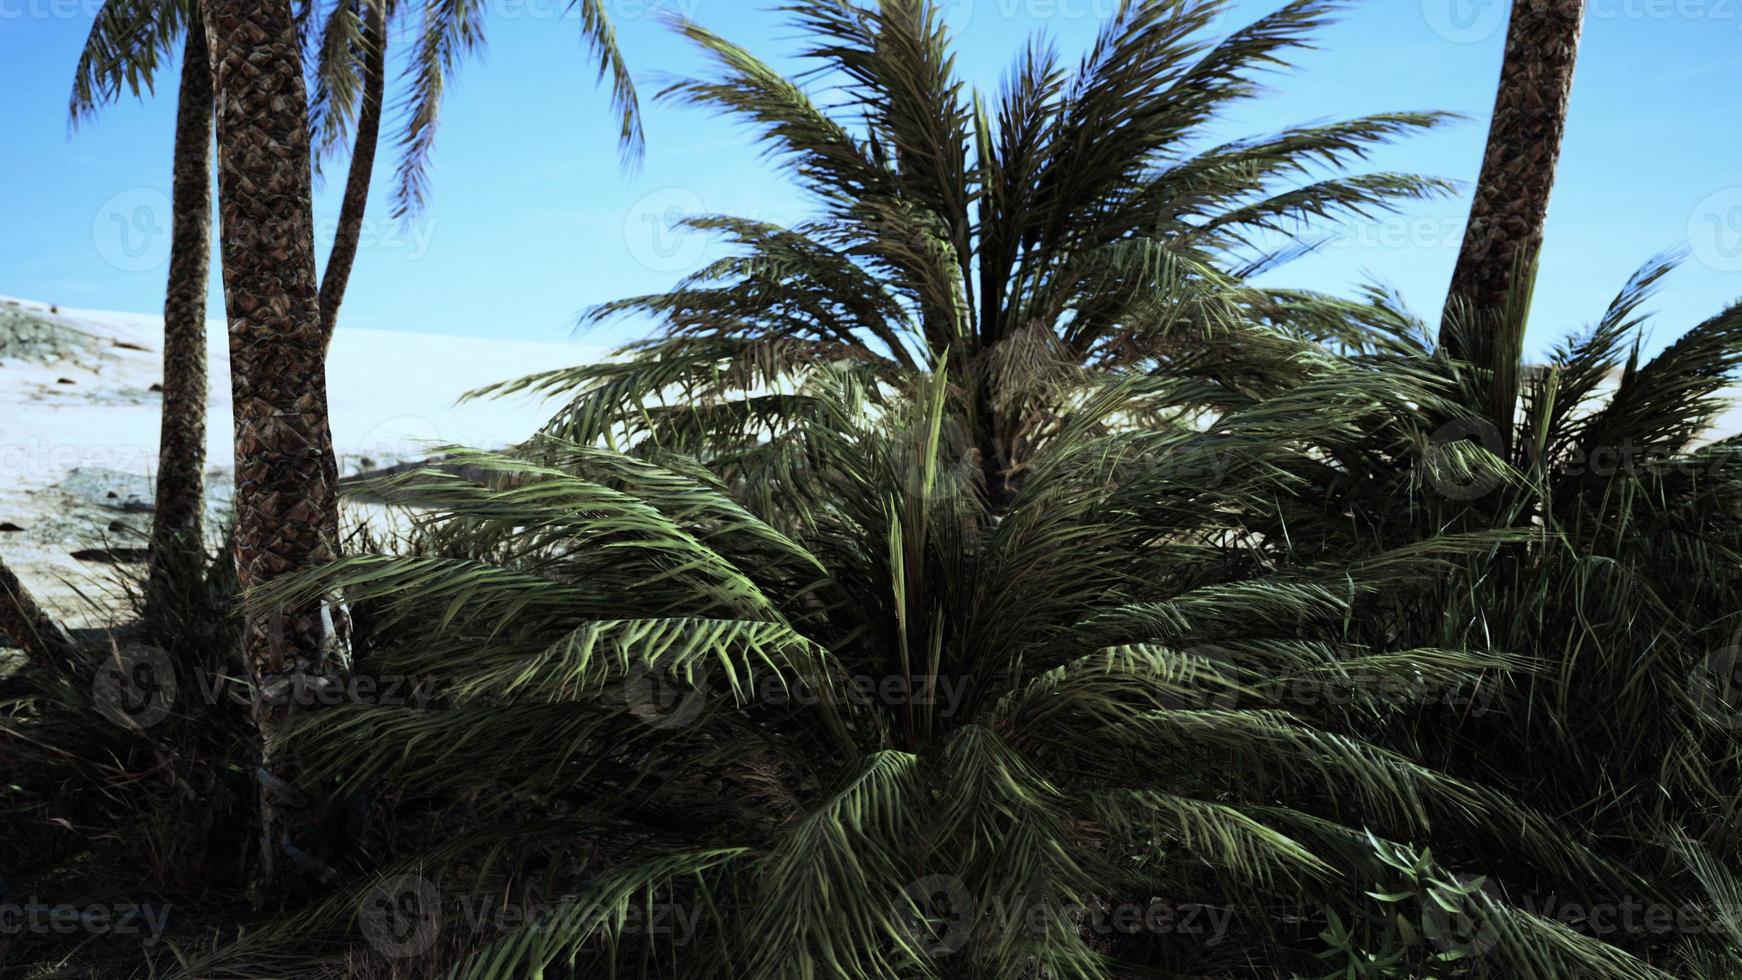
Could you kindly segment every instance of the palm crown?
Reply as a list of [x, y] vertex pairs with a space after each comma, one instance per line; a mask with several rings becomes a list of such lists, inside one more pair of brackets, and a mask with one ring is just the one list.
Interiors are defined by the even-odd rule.
[[[1436, 399], [1433, 389], [1346, 368], [1301, 348], [1311, 366], [1291, 393], [1223, 414], [1207, 433], [1186, 425], [1135, 428], [1120, 421], [1181, 400], [1178, 382], [1090, 379], [998, 523], [978, 519], [985, 502], [945, 448], [954, 418], [946, 363], [906, 406], [878, 409], [851, 369], [821, 371], [813, 413], [778, 440], [764, 476], [774, 495], [738, 494], [682, 457], [638, 458], [548, 438], [519, 455], [468, 454], [469, 476], [422, 472], [385, 486], [389, 498], [438, 514], [421, 556], [357, 556], [254, 597], [266, 605], [340, 586], [376, 619], [372, 670], [438, 679], [435, 710], [340, 706], [291, 739], [317, 782], [449, 808], [433, 847], [395, 866], [452, 890], [554, 904], [549, 916], [476, 947], [456, 975], [482, 978], [568, 970], [671, 975], [665, 939], [623, 927], [648, 902], [704, 909], [705, 939], [682, 951], [683, 976], [900, 976], [1111, 976], [1120, 958], [1211, 974], [1221, 949], [1099, 947], [1079, 916], [1099, 902], [1161, 896], [1234, 908], [1238, 928], [1275, 952], [1278, 969], [1312, 940], [1297, 925], [1321, 895], [1352, 906], [1345, 881], [1379, 881], [1372, 832], [1407, 839], [1452, 827], [1498, 852], [1527, 851], [1551, 878], [1618, 888], [1630, 879], [1503, 796], [1440, 774], [1361, 738], [1380, 719], [1406, 710], [1381, 680], [1463, 686], [1522, 665], [1508, 656], [1360, 644], [1345, 627], [1369, 605], [1507, 537], [1458, 535], [1338, 563], [1286, 565], [1285, 543], [1252, 537], [1246, 525], [1323, 456], [1358, 450], [1372, 415]], [[1479, 896], [1505, 938], [1490, 964], [1533, 978], [1597, 963], [1614, 977], [1653, 977], [1645, 966]], [[549, 849], [543, 900], [499, 859], [508, 836]], [[268, 932], [201, 966], [203, 976], [252, 969], [283, 940]], [[361, 896], [350, 891], [292, 926], [302, 941], [342, 924]], [[931, 889], [969, 903], [964, 933], [940, 928]], [[1426, 859], [1424, 903], [1454, 901], [1456, 881]], [[1011, 932], [1001, 915], [1038, 906], [1055, 915], [1050, 928]], [[1301, 684], [1347, 685], [1355, 701], [1298, 698]]]
[[[1724, 736], [1735, 712], [1733, 601], [1742, 554], [1736, 517], [1742, 513], [1742, 444], [1734, 437], [1711, 442], [1708, 435], [1742, 366], [1742, 306], [1733, 306], [1690, 328], [1654, 358], [1642, 358], [1647, 304], [1675, 263], [1673, 254], [1648, 261], [1590, 326], [1558, 342], [1541, 365], [1529, 366], [1517, 352], [1480, 371], [1436, 361], [1454, 412], [1421, 411], [1403, 428], [1376, 425], [1373, 459], [1395, 456], [1418, 461], [1380, 473], [1351, 466], [1319, 485], [1331, 517], [1317, 529], [1297, 519], [1290, 535], [1303, 549], [1339, 551], [1356, 538], [1390, 545], [1457, 526], [1528, 530], [1533, 544], [1485, 556], [1435, 597], [1432, 617], [1399, 598], [1400, 622], [1421, 642], [1542, 652], [1552, 669], [1530, 677], [1510, 726], [1432, 715], [1421, 721], [1419, 736], [1477, 779], [1531, 786], [1540, 806], [1584, 814], [1594, 834], [1639, 849], [1628, 858], [1643, 864], [1665, 860], [1663, 826], [1686, 829], [1734, 860], [1741, 818], [1734, 800], [1735, 744]], [[1409, 359], [1427, 365], [1428, 327], [1398, 311], [1402, 333], [1422, 338]], [[1497, 426], [1494, 407], [1520, 407]]]
[[[368, 41], [364, 34], [371, 15], [379, 16], [385, 30], [402, 26], [414, 32], [415, 41], [405, 67], [404, 119], [393, 195], [395, 216], [402, 217], [423, 208], [428, 194], [428, 169], [443, 97], [462, 60], [484, 45], [485, 4], [479, 0], [335, 0], [328, 8], [310, 0], [297, 13], [311, 76], [310, 123], [317, 151], [324, 157], [342, 148], [360, 110]], [[159, 68], [197, 9], [197, 0], [107, 0], [96, 15], [78, 64], [69, 106], [75, 123], [123, 95], [152, 91]], [[643, 142], [637, 94], [603, 0], [573, 0], [569, 9], [580, 23], [582, 38], [597, 65], [601, 77], [610, 79], [613, 106], [619, 117], [619, 141], [626, 156], [638, 156]]]
[[[414, 213], [425, 205], [429, 187], [428, 168], [435, 141], [443, 97], [462, 61], [485, 45], [486, 4], [481, 0], [335, 0], [329, 11], [306, 27], [312, 70], [310, 114], [318, 151], [324, 156], [343, 146], [356, 117], [364, 88], [365, 34], [371, 15], [378, 16], [388, 31], [400, 27], [412, 33], [412, 46], [404, 66], [403, 125], [399, 138], [400, 158], [396, 166], [393, 196], [395, 218]], [[612, 106], [618, 115], [619, 143], [626, 158], [639, 157], [643, 143], [638, 96], [603, 0], [571, 0], [566, 11], [579, 23], [583, 42], [596, 64], [601, 79], [610, 79]]]
[[972, 91], [958, 78], [941, 5], [927, 0], [889, 0], [870, 6], [828, 0], [783, 8], [810, 43], [803, 53], [837, 98], [826, 107], [747, 51], [692, 22], [677, 27], [716, 63], [714, 75], [673, 83], [661, 96], [722, 111], [746, 121], [818, 208], [816, 219], [791, 228], [726, 216], [697, 217], [691, 224], [726, 236], [739, 249], [664, 293], [609, 302], [588, 315], [650, 314], [663, 325], [659, 337], [633, 348], [635, 362], [551, 372], [494, 390], [580, 391], [554, 430], [585, 442], [621, 423], [635, 428], [645, 397], [681, 387], [696, 430], [727, 441], [771, 424], [801, 404], [769, 390], [818, 363], [851, 360], [886, 381], [950, 355], [971, 398], [975, 436], [994, 494], [1025, 466], [1028, 418], [1047, 413], [1011, 395], [1036, 352], [1077, 365], [1185, 371], [1208, 335], [1227, 341], [1254, 322], [1346, 341], [1363, 336], [1362, 307], [1304, 292], [1253, 287], [1245, 279], [1312, 246], [1300, 233], [1310, 219], [1362, 214], [1446, 189], [1441, 181], [1399, 173], [1335, 174], [1380, 143], [1443, 122], [1439, 113], [1396, 113], [1291, 129], [1269, 136], [1209, 145], [1203, 131], [1214, 117], [1258, 92], [1258, 74], [1284, 64], [1337, 5], [1325, 0], [1299, 0], [1218, 42], [1201, 36], [1226, 5], [1218, 0], [1122, 3], [1079, 65], [1068, 70], [1048, 42], [1033, 40], [992, 99]]

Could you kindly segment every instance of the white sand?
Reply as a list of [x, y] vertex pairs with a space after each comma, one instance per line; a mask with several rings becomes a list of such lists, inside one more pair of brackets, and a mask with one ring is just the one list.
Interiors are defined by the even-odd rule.
[[[160, 380], [161, 316], [64, 309], [51, 317], [111, 345], [93, 365], [66, 362], [45, 366], [0, 358], [0, 526], [16, 524], [22, 531], [0, 531], [0, 554], [48, 606], [74, 624], [93, 624], [98, 617], [78, 593], [112, 580], [112, 568], [70, 558], [71, 551], [104, 545], [139, 546], [151, 518], [138, 507], [152, 500], [162, 398], [148, 389]], [[526, 437], [550, 416], [553, 406], [524, 397], [455, 404], [465, 390], [547, 369], [599, 360], [607, 353], [596, 345], [539, 343], [340, 328], [331, 351], [328, 380], [334, 435], [345, 473], [422, 458], [432, 446], [455, 444], [492, 448]], [[231, 410], [227, 342], [223, 322], [208, 324], [211, 405], [208, 433], [208, 490], [215, 512], [226, 505], [232, 473]], [[1742, 405], [1722, 417], [1712, 437], [1742, 432]], [[0, 298], [24, 310], [49, 316], [46, 303]]]
[[[0, 524], [20, 525], [22, 532], [0, 532], [0, 553], [43, 602], [74, 621], [90, 619], [73, 589], [111, 578], [109, 568], [72, 559], [67, 552], [103, 543], [138, 546], [137, 533], [149, 528], [149, 514], [127, 509], [129, 498], [149, 502], [159, 439], [161, 396], [148, 390], [161, 379], [161, 316], [69, 309], [50, 315], [46, 303], [0, 297], [0, 301], [133, 349], [110, 346], [95, 363], [42, 365], [0, 358]], [[606, 351], [593, 345], [541, 343], [341, 328], [329, 358], [328, 383], [334, 436], [345, 472], [421, 458], [430, 447], [451, 444], [496, 448], [529, 435], [552, 414], [552, 405], [523, 397], [455, 404], [461, 394], [485, 384], [602, 358]], [[231, 394], [225, 324], [208, 323], [210, 407], [208, 434], [208, 488], [217, 506], [227, 499], [232, 470]]]

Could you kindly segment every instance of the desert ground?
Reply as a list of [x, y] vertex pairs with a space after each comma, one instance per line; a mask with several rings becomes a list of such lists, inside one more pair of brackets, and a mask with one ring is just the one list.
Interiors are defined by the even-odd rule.
[[[60, 308], [41, 301], [0, 297], [0, 554], [50, 609], [73, 626], [98, 627], [114, 606], [115, 561], [138, 557], [149, 529], [161, 413], [160, 315]], [[603, 357], [608, 352], [598, 344], [531, 342], [340, 328], [328, 360], [332, 425], [343, 474], [351, 477], [425, 458], [437, 447], [455, 445], [495, 448], [524, 437], [550, 416], [551, 405], [526, 397], [458, 402], [463, 393], [488, 383]], [[207, 454], [210, 527], [220, 527], [229, 509], [232, 474], [231, 409], [227, 339], [222, 321], [208, 324], [208, 363], [211, 400]], [[1742, 433], [1741, 404], [1724, 415], [1709, 439]]]
[[[0, 554], [44, 603], [71, 625], [96, 627], [114, 603], [115, 560], [135, 557], [148, 533], [159, 439], [162, 320], [158, 315], [68, 309], [30, 300], [0, 297]], [[342, 470], [350, 476], [425, 457], [435, 447], [453, 444], [496, 448], [533, 431], [549, 414], [548, 406], [527, 397], [457, 404], [460, 395], [481, 385], [602, 356], [595, 344], [525, 342], [340, 328], [329, 358], [332, 427]], [[229, 508], [232, 475], [231, 410], [228, 354], [224, 323], [209, 323], [208, 503], [217, 528]]]

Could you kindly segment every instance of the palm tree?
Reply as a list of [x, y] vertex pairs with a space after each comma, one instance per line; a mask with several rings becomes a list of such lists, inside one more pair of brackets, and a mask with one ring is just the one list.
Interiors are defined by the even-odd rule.
[[199, 4], [150, 0], [109, 0], [97, 15], [77, 68], [70, 110], [74, 123], [89, 117], [128, 88], [136, 94], [151, 83], [159, 58], [179, 33], [183, 40], [173, 164], [172, 238], [164, 312], [163, 401], [148, 595], [163, 595], [177, 566], [204, 560], [204, 473], [207, 405], [206, 304], [210, 257], [211, 159], [213, 100], [210, 59]]
[[[1395, 318], [1396, 351], [1363, 359], [1369, 369], [1434, 388], [1440, 397], [1362, 423], [1372, 436], [1368, 447], [1301, 473], [1300, 496], [1321, 506], [1253, 524], [1259, 536], [1286, 535], [1300, 561], [1326, 561], [1367, 548], [1398, 549], [1445, 534], [1512, 532], [1525, 537], [1450, 564], [1435, 588], [1400, 590], [1351, 630], [1368, 641], [1526, 654], [1534, 663], [1505, 687], [1495, 710], [1428, 709], [1373, 738], [1463, 778], [1504, 789], [1538, 811], [1565, 814], [1565, 828], [1650, 883], [1643, 894], [1669, 908], [1705, 902], [1672, 842], [1684, 836], [1698, 842], [1718, 868], [1742, 872], [1742, 811], [1733, 788], [1742, 780], [1742, 698], [1737, 697], [1742, 640], [1733, 605], [1742, 576], [1742, 439], [1707, 440], [1742, 372], [1742, 304], [1695, 325], [1652, 359], [1640, 355], [1650, 318], [1643, 312], [1676, 260], [1666, 255], [1643, 265], [1589, 328], [1568, 335], [1537, 368], [1515, 359], [1473, 374], [1435, 354], [1436, 329], [1384, 295], [1372, 297]], [[1616, 932], [1608, 940], [1654, 962], [1733, 956], [1726, 931], [1696, 937]], [[1511, 894], [1546, 896], [1556, 888], [1522, 866], [1500, 878]], [[1503, 437], [1491, 414], [1496, 391], [1521, 409]]]
[[[850, 360], [887, 381], [950, 356], [960, 382], [976, 390], [971, 440], [991, 499], [1007, 501], [1026, 466], [1031, 420], [1056, 415], [1055, 406], [1014, 397], [1014, 389], [1034, 390], [1024, 365], [1048, 351], [1074, 366], [1190, 373], [1206, 343], [1265, 345], [1247, 330], [1253, 322], [1341, 342], [1365, 335], [1360, 307], [1305, 292], [1252, 287], [1245, 279], [1314, 247], [1306, 220], [1369, 212], [1445, 190], [1443, 182], [1401, 173], [1336, 174], [1375, 145], [1441, 123], [1443, 114], [1405, 112], [1295, 128], [1257, 138], [1204, 146], [1203, 129], [1212, 118], [1258, 92], [1255, 75], [1278, 64], [1327, 20], [1336, 3], [1299, 0], [1216, 43], [1199, 37], [1227, 6], [1222, 0], [1122, 3], [1079, 66], [1069, 71], [1050, 44], [1031, 41], [995, 99], [985, 99], [958, 80], [941, 4], [929, 0], [827, 1], [788, 7], [817, 75], [840, 85], [830, 110], [746, 50], [691, 22], [678, 28], [719, 65], [717, 75], [674, 83], [662, 96], [732, 114], [751, 124], [822, 214], [793, 228], [726, 216], [697, 217], [694, 229], [723, 234], [740, 252], [698, 272], [671, 292], [606, 303], [589, 318], [644, 313], [664, 324], [661, 336], [631, 348], [632, 361], [551, 372], [494, 390], [574, 391], [574, 403], [551, 431], [584, 443], [651, 420], [707, 430], [709, 439], [739, 439], [803, 407], [779, 387], [821, 363]], [[681, 391], [682, 406], [645, 415], [643, 403], [667, 391]]]
[[[171, 554], [197, 560], [202, 554], [207, 371], [204, 308], [210, 252], [211, 86], [208, 49], [202, 31], [185, 28], [200, 21], [199, 5], [187, 0], [108, 0], [97, 15], [77, 66], [70, 112], [77, 123], [126, 93], [150, 89], [160, 62], [180, 36], [183, 45], [174, 170], [173, 235], [165, 305], [164, 396], [152, 554], [152, 595], [167, 589]], [[481, 44], [482, 3], [405, 5], [387, 0], [340, 0], [321, 25], [312, 122], [323, 153], [343, 146], [353, 114], [357, 129], [337, 230], [320, 287], [323, 333], [329, 344], [357, 252], [385, 103], [388, 19], [419, 8], [423, 19], [411, 80], [413, 106], [402, 141], [405, 151], [397, 181], [395, 217], [408, 217], [424, 205], [427, 163], [446, 80], [461, 56]], [[613, 99], [621, 115], [620, 143], [627, 155], [640, 152], [641, 130], [636, 93], [600, 0], [576, 0], [585, 39], [613, 83]]]
[[[429, 0], [421, 5], [392, 0], [338, 0], [320, 28], [310, 112], [319, 154], [324, 155], [343, 145], [354, 119], [356, 130], [336, 234], [322, 278], [320, 296], [324, 334], [329, 345], [360, 241], [386, 98], [387, 76], [386, 49], [391, 26], [416, 11], [422, 16], [407, 78], [409, 106], [395, 181], [393, 218], [411, 218], [425, 206], [428, 188], [428, 161], [433, 148], [442, 98], [460, 59], [484, 44], [485, 2]], [[568, 8], [580, 21], [583, 39], [597, 64], [600, 77], [611, 76], [613, 104], [620, 117], [619, 142], [626, 159], [638, 156], [643, 142], [636, 90], [620, 52], [604, 0], [572, 0]]]
[[[373, 171], [385, 99], [387, 29], [383, 0], [364, 0], [360, 3], [342, 3], [329, 17], [317, 75], [325, 84], [317, 88], [311, 110], [318, 135], [321, 129], [321, 118], [314, 108], [329, 102], [335, 63], [347, 69], [360, 59], [362, 80], [355, 139], [335, 237], [321, 283], [319, 297], [324, 343], [329, 347], [359, 243]], [[345, 34], [359, 22], [357, 7], [361, 7], [360, 28], [353, 44]], [[328, 53], [335, 47], [343, 47], [342, 56], [329, 65]], [[328, 125], [327, 145], [335, 139], [337, 126]], [[344, 112], [337, 112], [327, 118], [343, 121]], [[343, 99], [340, 106], [348, 107], [353, 100]]]
[[[334, 249], [318, 297], [322, 356], [311, 360], [294, 335], [272, 336], [278, 316], [298, 316], [297, 221], [269, 222], [270, 210], [232, 199], [227, 212], [238, 222], [225, 241], [227, 296], [246, 296], [250, 311], [231, 315], [250, 324], [244, 344], [232, 350], [239, 419], [238, 451], [239, 571], [244, 584], [257, 584], [302, 563], [331, 559], [338, 545], [333, 493], [336, 470], [325, 415], [321, 363], [356, 253], [384, 106], [387, 28], [392, 15], [411, 7], [380, 0], [342, 0], [322, 25], [315, 128], [326, 150], [342, 143], [354, 113], [358, 130]], [[75, 77], [72, 113], [76, 122], [126, 92], [149, 90], [160, 61], [179, 37], [185, 38], [176, 148], [174, 242], [166, 312], [165, 399], [151, 594], [159, 594], [175, 563], [168, 548], [200, 557], [206, 400], [204, 301], [209, 246], [209, 181], [212, 98], [211, 59], [199, 7], [181, 0], [109, 0], [96, 17]], [[445, 81], [461, 55], [481, 43], [482, 3], [432, 3], [421, 5], [423, 21], [411, 77], [414, 88], [397, 193], [399, 217], [423, 205], [426, 167]], [[318, 682], [342, 661], [344, 610], [336, 605], [323, 610], [310, 607], [250, 626], [247, 645], [251, 675], [266, 695], [260, 719], [268, 734], [291, 715], [283, 688]], [[578, 0], [584, 36], [598, 57], [601, 75], [611, 73], [625, 154], [639, 152], [641, 133], [635, 93], [599, 0]], [[237, 121], [231, 136], [245, 144], [276, 138]], [[263, 261], [288, 261], [280, 281], [270, 281]], [[291, 215], [301, 202], [281, 173], [275, 185], [287, 189]], [[319, 858], [294, 844], [288, 851], [307, 863]], [[274, 414], [289, 409], [296, 424], [275, 422]], [[266, 857], [282, 852], [268, 832]], [[267, 160], [232, 160], [231, 170]]]
[[[217, 131], [223, 272], [229, 320], [236, 434], [236, 558], [239, 583], [244, 590], [264, 586], [287, 574], [316, 568], [336, 558], [338, 539], [336, 470], [328, 421], [324, 359], [315, 271], [309, 131], [296, 22], [287, 0], [209, 0], [206, 9], [219, 104]], [[348, 630], [342, 606], [325, 598], [251, 614], [246, 625], [242, 650], [254, 693], [256, 718], [267, 743], [262, 769], [262, 880], [267, 885], [324, 870], [331, 843], [318, 838], [311, 809], [276, 749], [276, 738], [311, 697], [343, 682], [348, 666]]]
[[[591, 976], [859, 978], [1164, 975], [1296, 975], [1313, 970], [1316, 903], [1350, 908], [1381, 870], [1367, 836], [1518, 847], [1578, 882], [1610, 873], [1538, 815], [1360, 739], [1361, 718], [1398, 712], [1377, 681], [1431, 678], [1451, 684], [1514, 668], [1515, 658], [1346, 642], [1341, 623], [1408, 583], [1434, 580], [1442, 563], [1491, 542], [1453, 539], [1311, 566], [1290, 564], [1284, 539], [1247, 536], [1245, 510], [1267, 511], [1294, 477], [1366, 440], [1369, 415], [1438, 399], [1431, 388], [1319, 358], [1303, 342], [1295, 352], [1315, 365], [1292, 391], [1222, 415], [1207, 431], [1181, 421], [1136, 427], [1123, 420], [1165, 418], [1190, 402], [1191, 384], [1093, 378], [1073, 384], [1074, 409], [1034, 449], [1031, 474], [996, 523], [948, 445], [970, 418], [946, 370], [913, 385], [914, 401], [880, 407], [851, 368], [819, 371], [808, 416], [778, 438], [756, 483], [727, 484], [693, 460], [649, 460], [548, 438], [515, 455], [469, 454], [465, 477], [431, 470], [386, 484], [388, 498], [438, 516], [416, 556], [354, 556], [271, 587], [260, 602], [293, 602], [340, 588], [376, 615], [379, 668], [433, 681], [431, 710], [357, 705], [329, 710], [293, 735], [315, 776], [441, 815], [433, 835], [318, 911], [197, 965], [199, 976], [247, 976], [317, 935], [341, 940], [373, 888], [409, 873], [450, 897], [550, 906], [550, 914], [464, 944], [454, 977]], [[1502, 941], [1487, 961], [1501, 975], [1654, 978], [1650, 968], [1596, 944], [1562, 939], [1531, 916], [1493, 902]], [[1109, 940], [1079, 926], [1078, 913], [1155, 897], [1231, 910], [1226, 945]], [[1349, 705], [1293, 698], [1303, 679], [1371, 677]], [[701, 913], [687, 941], [629, 925], [666, 903]], [[1418, 923], [1457, 883], [1435, 865], [1423, 895], [1392, 910]], [[1398, 961], [1398, 976], [1438, 973], [1424, 941]]]
[[63, 672], [79, 660], [74, 643], [58, 623], [48, 616], [5, 563], [0, 560], [0, 631], [25, 653], [33, 666], [50, 675]]
[[[1450, 356], [1489, 369], [1514, 362], [1523, 346], [1523, 310], [1528, 308], [1564, 131], [1587, 0], [1517, 0], [1512, 10], [1503, 65], [1483, 163], [1460, 255], [1454, 271], [1440, 333], [1440, 345]], [[1503, 397], [1511, 381], [1497, 380], [1494, 425], [1509, 438], [1515, 402]]]

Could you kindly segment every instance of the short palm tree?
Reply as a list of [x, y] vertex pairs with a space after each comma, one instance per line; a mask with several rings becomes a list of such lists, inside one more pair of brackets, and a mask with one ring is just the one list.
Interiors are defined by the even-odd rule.
[[[1675, 262], [1667, 256], [1648, 263], [1625, 285], [1594, 325], [1558, 344], [1540, 366], [1518, 360], [1487, 372], [1434, 354], [1434, 330], [1380, 295], [1397, 319], [1397, 352], [1364, 359], [1370, 369], [1418, 382], [1431, 377], [1447, 399], [1371, 425], [1372, 444], [1317, 471], [1305, 496], [1324, 503], [1262, 530], [1285, 533], [1303, 556], [1336, 556], [1354, 548], [1394, 548], [1448, 532], [1519, 531], [1529, 538], [1471, 559], [1434, 589], [1399, 591], [1380, 614], [1354, 628], [1366, 639], [1531, 654], [1541, 669], [1521, 674], [1497, 711], [1428, 710], [1377, 740], [1464, 777], [1507, 790], [1541, 811], [1558, 813], [1604, 855], [1652, 882], [1651, 900], [1672, 908], [1705, 902], [1673, 841], [1684, 836], [1696, 841], [1716, 868], [1742, 869], [1742, 812], [1733, 789], [1742, 778], [1742, 704], [1735, 683], [1742, 642], [1733, 599], [1742, 581], [1742, 441], [1708, 441], [1708, 430], [1728, 405], [1724, 393], [1742, 374], [1742, 305], [1696, 325], [1650, 361], [1640, 357], [1649, 300]], [[1723, 949], [1727, 933], [1616, 935], [1610, 941], [1666, 963], [1680, 939], [1702, 960]], [[1510, 895], [1545, 897], [1556, 887], [1520, 868], [1504, 880]], [[1503, 436], [1491, 420], [1495, 390], [1520, 407]]]
[[[272, 605], [342, 589], [374, 618], [371, 671], [426, 679], [436, 699], [429, 709], [350, 705], [323, 712], [287, 742], [318, 784], [400, 803], [428, 835], [351, 893], [191, 967], [202, 978], [287, 970], [317, 934], [345, 942], [351, 920], [398, 956], [417, 930], [380, 931], [381, 899], [448, 899], [442, 909], [385, 907], [461, 948], [453, 976], [864, 977], [1111, 977], [1132, 966], [1200, 975], [1270, 975], [1313, 968], [1319, 904], [1353, 906], [1378, 873], [1366, 829], [1407, 840], [1436, 835], [1526, 851], [1573, 882], [1617, 876], [1538, 815], [1359, 739], [1354, 729], [1404, 708], [1381, 693], [1387, 681], [1465, 686], [1516, 669], [1516, 658], [1349, 643], [1341, 624], [1408, 581], [1431, 581], [1449, 559], [1493, 547], [1492, 536], [1450, 538], [1334, 564], [1292, 565], [1284, 540], [1250, 535], [1244, 513], [1263, 511], [1319, 459], [1359, 445], [1373, 416], [1436, 398], [1432, 389], [1340, 367], [1302, 343], [1296, 353], [1313, 364], [1290, 393], [1224, 413], [1207, 430], [1180, 422], [1191, 384], [1085, 379], [1067, 400], [1077, 405], [1035, 448], [1030, 476], [992, 523], [976, 469], [961, 467], [947, 446], [971, 416], [971, 388], [949, 384], [947, 363], [905, 404], [880, 406], [849, 367], [815, 375], [810, 414], [771, 444], [755, 483], [729, 484], [680, 456], [637, 457], [547, 438], [518, 455], [465, 454], [461, 475], [427, 471], [383, 486], [388, 498], [435, 513], [422, 555], [350, 557], [255, 596]], [[1486, 905], [1501, 939], [1488, 962], [1503, 976], [1661, 977], [1642, 963], [1498, 903]], [[1098, 908], [1228, 908], [1227, 943], [1097, 935], [1089, 919]], [[460, 906], [545, 909], [502, 932], [472, 933]], [[685, 940], [634, 925], [673, 907], [697, 916]], [[1292, 699], [1299, 683], [1343, 679], [1354, 703]], [[1458, 883], [1437, 870], [1433, 893], [1402, 912], [1421, 921]], [[1456, 958], [1420, 940], [1406, 962], [1429, 970]]]
[[[424, 207], [428, 191], [428, 164], [434, 144], [442, 98], [462, 58], [483, 45], [486, 7], [482, 0], [407, 2], [403, 0], [337, 0], [309, 36], [318, 37], [310, 108], [318, 152], [323, 156], [345, 145], [354, 124], [349, 168], [336, 233], [321, 284], [320, 300], [324, 335], [330, 343], [359, 244], [387, 97], [387, 46], [392, 29], [404, 23], [417, 34], [405, 78], [407, 110], [393, 195], [395, 220], [413, 216]], [[584, 40], [602, 78], [610, 76], [613, 105], [620, 116], [619, 144], [627, 159], [640, 153], [642, 140], [638, 98], [603, 0], [571, 0], [567, 11], [579, 19]]]
[[[1307, 220], [1368, 212], [1446, 189], [1440, 181], [1399, 173], [1338, 174], [1376, 145], [1443, 122], [1443, 114], [1404, 112], [1296, 128], [1212, 146], [1202, 136], [1209, 120], [1258, 92], [1256, 77], [1305, 44], [1336, 4], [1298, 0], [1217, 42], [1202, 35], [1228, 5], [1220, 0], [1123, 2], [1074, 70], [1042, 39], [1031, 42], [994, 98], [972, 91], [957, 77], [942, 5], [932, 0], [826, 1], [787, 7], [819, 77], [834, 86], [827, 106], [747, 51], [692, 22], [678, 28], [719, 66], [716, 75], [673, 83], [664, 97], [729, 113], [750, 125], [819, 211], [817, 219], [791, 228], [726, 216], [697, 217], [694, 227], [723, 235], [739, 249], [666, 293], [607, 303], [590, 317], [645, 313], [663, 325], [659, 336], [630, 348], [630, 361], [551, 372], [495, 390], [567, 391], [576, 397], [551, 431], [585, 443], [624, 427], [656, 435], [665, 421], [715, 440], [740, 441], [804, 406], [779, 388], [820, 363], [852, 360], [887, 382], [951, 356], [958, 380], [977, 391], [969, 434], [992, 498], [1007, 501], [1026, 466], [1033, 419], [1055, 415], [1057, 406], [1014, 399], [1013, 389], [1033, 390], [1024, 367], [1037, 356], [1078, 365], [1189, 373], [1204, 344], [1264, 343], [1247, 336], [1246, 325], [1259, 322], [1338, 341], [1364, 335], [1361, 307], [1304, 292], [1253, 287], [1245, 279], [1314, 246]], [[645, 412], [650, 398], [677, 390], [681, 406]]]

